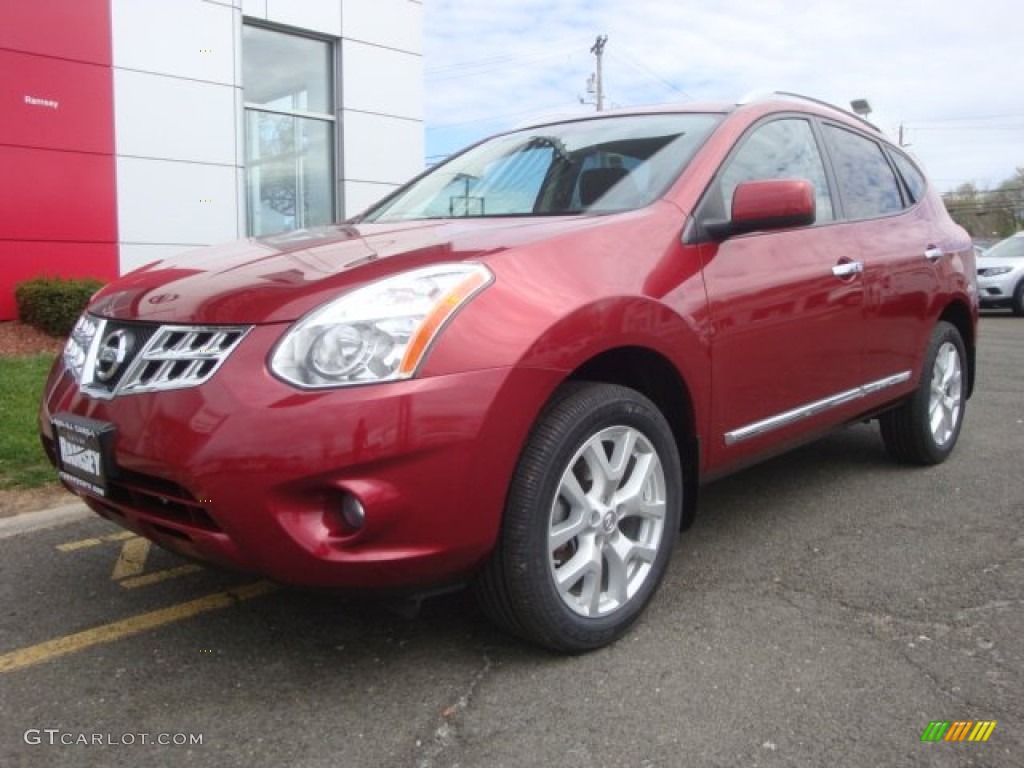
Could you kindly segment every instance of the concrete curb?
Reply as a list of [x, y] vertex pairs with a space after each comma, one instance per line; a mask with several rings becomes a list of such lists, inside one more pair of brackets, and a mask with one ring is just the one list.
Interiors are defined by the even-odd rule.
[[44, 510], [17, 515], [7, 518], [0, 519], [0, 540], [22, 534], [68, 524], [93, 516], [93, 512], [81, 502], [73, 502], [64, 505]]

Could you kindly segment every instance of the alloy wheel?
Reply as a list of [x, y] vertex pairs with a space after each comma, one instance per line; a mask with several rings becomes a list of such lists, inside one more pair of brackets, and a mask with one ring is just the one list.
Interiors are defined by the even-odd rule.
[[551, 507], [548, 537], [550, 571], [559, 596], [570, 609], [579, 615], [593, 618], [607, 615], [621, 608], [639, 591], [649, 576], [665, 532], [666, 502], [666, 482], [661, 460], [651, 442], [638, 429], [615, 425], [594, 434], [575, 454], [563, 473]]
[[963, 382], [961, 361], [957, 348], [947, 340], [939, 349], [933, 366], [929, 404], [929, 423], [935, 443], [939, 446], [944, 446], [954, 434], [959, 420], [962, 404], [962, 394]]

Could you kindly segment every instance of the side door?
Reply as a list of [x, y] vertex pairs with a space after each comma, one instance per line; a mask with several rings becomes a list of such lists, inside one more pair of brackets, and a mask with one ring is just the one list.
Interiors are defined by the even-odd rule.
[[864, 292], [859, 267], [859, 247], [849, 225], [836, 223], [832, 194], [815, 130], [808, 118], [787, 116], [756, 124], [737, 145], [723, 165], [701, 203], [698, 219], [729, 215], [734, 190], [741, 182], [768, 179], [807, 179], [815, 185], [816, 221], [812, 226], [742, 235], [700, 245], [711, 321], [712, 413], [707, 449], [708, 467], [712, 474], [800, 440], [856, 412], [848, 395], [862, 383], [861, 332]]
[[909, 386], [929, 333], [933, 299], [938, 291], [944, 243], [938, 240], [927, 205], [917, 204], [924, 194], [924, 178], [907, 158], [898, 158], [907, 165], [899, 171], [906, 181], [903, 185], [880, 142], [841, 126], [825, 122], [822, 131], [835, 174], [844, 219], [857, 222], [856, 237], [863, 266], [864, 296], [863, 344], [865, 384], [876, 388], [878, 401], [891, 399]]

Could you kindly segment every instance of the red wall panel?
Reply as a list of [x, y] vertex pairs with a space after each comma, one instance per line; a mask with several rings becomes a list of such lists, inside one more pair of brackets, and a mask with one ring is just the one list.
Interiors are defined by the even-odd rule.
[[112, 62], [111, 45], [111, 21], [109, 0], [0, 0], [0, 48], [75, 60], [110, 66]]
[[110, 279], [118, 274], [111, 26], [109, 0], [0, 0], [0, 237], [0, 321], [15, 317], [13, 290], [16, 283], [38, 275]]
[[114, 150], [111, 71], [109, 67], [10, 51], [0, 50], [0, 144], [74, 150], [112, 154]]
[[70, 241], [81, 242], [117, 242], [114, 156], [18, 147], [0, 146], [0, 165], [5, 171], [0, 180], [0, 240]]

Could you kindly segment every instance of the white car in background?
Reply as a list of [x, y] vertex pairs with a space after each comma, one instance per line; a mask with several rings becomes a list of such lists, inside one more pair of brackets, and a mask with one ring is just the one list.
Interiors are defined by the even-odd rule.
[[981, 308], [1010, 307], [1016, 316], [1024, 316], [1024, 230], [996, 244], [977, 259], [978, 288]]

